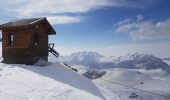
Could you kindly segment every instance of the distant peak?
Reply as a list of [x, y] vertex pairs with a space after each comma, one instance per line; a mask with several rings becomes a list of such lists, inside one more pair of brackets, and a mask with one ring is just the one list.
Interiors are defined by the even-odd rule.
[[148, 54], [144, 54], [136, 52], [137, 53], [132, 54], [128, 54], [125, 56], [121, 56], [116, 59], [119, 61], [132, 60], [136, 60], [149, 58], [153, 58], [156, 59], [154, 58], [160, 59], [154, 56], [155, 55]]
[[84, 56], [88, 56], [86, 55], [92, 56], [96, 56], [101, 57], [103, 56], [98, 53], [99, 52], [90, 51], [79, 51], [81, 52], [76, 52], [71, 54], [71, 56], [75, 55], [74, 56], [76, 55], [79, 56], [77, 55], [81, 56], [79, 55]]

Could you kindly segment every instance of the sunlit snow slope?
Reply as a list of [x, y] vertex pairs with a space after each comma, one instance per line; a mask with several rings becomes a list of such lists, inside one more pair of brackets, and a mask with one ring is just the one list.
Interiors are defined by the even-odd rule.
[[15, 64], [15, 65], [8, 64], [4, 64], [0, 63], [0, 100], [102, 100], [104, 99], [102, 95], [93, 83], [92, 81], [84, 77], [65, 67], [63, 64], [59, 63], [51, 64], [44, 67], [37, 66], [19, 65]]

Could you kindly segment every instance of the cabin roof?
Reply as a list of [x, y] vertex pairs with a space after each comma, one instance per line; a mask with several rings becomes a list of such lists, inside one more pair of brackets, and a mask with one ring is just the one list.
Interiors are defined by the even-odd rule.
[[10, 21], [6, 23], [0, 25], [0, 30], [7, 29], [15, 27], [19, 27], [18, 28], [26, 26], [32, 26], [37, 24], [41, 22], [45, 22], [45, 23], [48, 28], [49, 35], [50, 34], [56, 34], [55, 30], [54, 30], [46, 18], [47, 17], [39, 17], [41, 18], [37, 18], [23, 19]]

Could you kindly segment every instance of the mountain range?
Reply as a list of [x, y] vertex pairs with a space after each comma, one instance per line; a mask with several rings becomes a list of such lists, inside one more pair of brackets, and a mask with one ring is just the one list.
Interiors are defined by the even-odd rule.
[[148, 69], [146, 70], [154, 69], [158, 69], [160, 68], [166, 70], [170, 70], [170, 66], [160, 58], [150, 54], [141, 54], [137, 53], [133, 54], [128, 54], [125, 56], [121, 56], [116, 58], [112, 57], [106, 57], [96, 52], [91, 52], [83, 51], [85, 52], [80, 52], [72, 53], [71, 55], [65, 56], [60, 57], [61, 61], [70, 65], [82, 65], [91, 68], [99, 69], [110, 68], [120, 68], [137, 69]]

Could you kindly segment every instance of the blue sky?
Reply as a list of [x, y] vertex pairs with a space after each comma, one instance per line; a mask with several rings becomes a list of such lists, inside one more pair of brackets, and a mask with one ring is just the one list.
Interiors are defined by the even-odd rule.
[[86, 50], [97, 51], [107, 56], [112, 55], [112, 56], [119, 55], [136, 52], [145, 53], [150, 53], [162, 57], [170, 57], [169, 50], [170, 52], [170, 47], [167, 45], [170, 44], [170, 11], [169, 13], [170, 5], [170, 0], [83, 0], [51, 0], [50, 2], [47, 0], [35, 1], [37, 0], [15, 0], [11, 1], [1, 0], [0, 8], [1, 14], [0, 19], [0, 23], [2, 23], [10, 20], [17, 19], [36, 17], [46, 16], [49, 21], [53, 26], [58, 34], [55, 36], [50, 36], [50, 42], [55, 42], [57, 48], [61, 54], [68, 54], [73, 52]]

